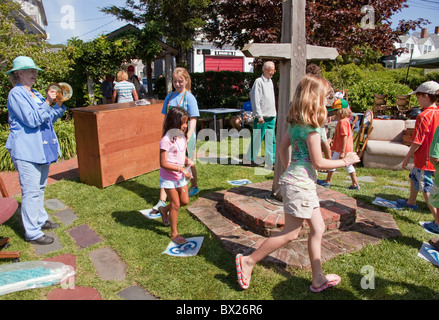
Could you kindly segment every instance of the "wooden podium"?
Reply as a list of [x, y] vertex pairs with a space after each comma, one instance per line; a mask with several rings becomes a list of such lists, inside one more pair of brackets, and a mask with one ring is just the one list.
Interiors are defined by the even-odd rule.
[[159, 144], [161, 139], [164, 116], [161, 112], [163, 104], [163, 100], [149, 100], [152, 104], [140, 106], [136, 106], [134, 102], [111, 104], [77, 108], [73, 109], [79, 173], [81, 182], [101, 188], [159, 169]]

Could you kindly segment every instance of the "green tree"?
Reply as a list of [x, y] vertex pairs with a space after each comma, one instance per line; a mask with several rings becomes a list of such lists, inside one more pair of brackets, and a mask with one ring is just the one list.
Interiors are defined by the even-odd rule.
[[206, 24], [205, 20], [208, 6], [213, 0], [142, 0], [137, 4], [135, 1], [127, 0], [124, 7], [111, 6], [103, 8], [101, 11], [114, 15], [120, 19], [160, 31], [159, 36], [163, 36], [167, 44], [179, 50], [179, 55], [177, 58], [177, 63], [183, 66], [187, 66], [187, 52], [192, 46], [198, 30]]
[[[367, 60], [371, 57], [370, 50], [377, 51], [381, 54], [390, 55], [395, 53], [394, 42], [398, 41], [398, 36], [403, 35], [425, 23], [425, 19], [419, 19], [415, 21], [401, 21], [395, 30], [390, 29], [390, 19], [392, 15], [407, 6], [407, 0], [390, 0], [386, 1], [376, 0], [348, 0], [344, 1], [324, 0], [306, 0], [306, 36], [308, 44], [335, 47], [342, 54], [352, 54], [356, 57], [363, 58], [363, 54], [368, 55]], [[210, 14], [208, 22], [204, 30], [208, 40], [216, 42], [220, 45], [231, 44], [237, 48], [241, 48], [249, 42], [279, 42], [282, 22], [282, 0], [214, 0], [209, 9]], [[369, 12], [374, 17], [373, 30], [364, 27], [363, 20]], [[366, 6], [371, 6], [373, 11], [365, 12], [361, 10]]]
[[92, 41], [85, 42], [77, 38], [73, 38], [69, 40], [64, 51], [72, 64], [71, 70], [69, 76], [69, 81], [75, 93], [75, 106], [81, 107], [96, 104], [98, 98], [102, 97], [99, 84], [99, 80], [104, 78], [106, 74], [110, 73], [115, 74], [123, 63], [128, 61], [135, 56], [136, 49], [139, 45], [139, 39], [133, 35], [127, 35], [123, 38], [120, 38], [109, 41], [103, 34]]
[[0, 2], [0, 96], [0, 124], [7, 122], [7, 111], [6, 102], [9, 91], [12, 86], [4, 72], [11, 69], [14, 58], [18, 56], [23, 55], [31, 57], [39, 67], [46, 71], [40, 72], [34, 88], [44, 94], [46, 88], [49, 83], [65, 81], [67, 77], [69, 68], [69, 61], [63, 52], [57, 53], [50, 51], [50, 45], [38, 36], [23, 33], [17, 29], [13, 16], [20, 8], [20, 5], [10, 0], [5, 0]]

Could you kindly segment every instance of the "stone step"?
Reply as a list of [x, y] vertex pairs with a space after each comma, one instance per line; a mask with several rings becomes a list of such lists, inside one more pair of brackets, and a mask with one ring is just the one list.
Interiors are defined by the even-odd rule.
[[[271, 197], [271, 182], [258, 184], [257, 188], [251, 185], [245, 185], [228, 190], [224, 196], [223, 208], [237, 220], [242, 223], [252, 231], [263, 236], [269, 236], [274, 232], [280, 231], [283, 227], [285, 222], [284, 217], [283, 204]], [[336, 230], [342, 230], [350, 227], [355, 223], [357, 204], [355, 200], [343, 194], [333, 190], [324, 188], [318, 188], [317, 192], [320, 199], [321, 213], [325, 223], [327, 233]], [[309, 232], [309, 226], [305, 220], [299, 238], [304, 238], [308, 236]]]
[[[339, 219], [335, 221], [336, 215], [331, 218], [340, 225], [331, 232], [326, 232], [323, 237], [322, 244], [322, 262], [325, 262], [339, 255], [361, 250], [366, 244], [378, 244], [382, 239], [399, 236], [400, 232], [391, 214], [380, 211], [369, 205], [360, 202], [356, 208], [356, 221], [349, 221], [353, 213], [348, 209], [355, 200], [341, 194], [330, 192], [322, 187], [318, 187], [318, 192], [321, 202], [325, 205], [326, 215], [333, 215], [331, 210], [337, 208]], [[260, 246], [268, 238], [249, 229], [246, 224], [236, 218], [237, 214], [233, 214], [228, 210], [224, 210], [225, 199], [232, 195], [238, 197], [246, 189], [233, 188], [229, 190], [205, 194], [186, 208], [194, 217], [201, 221], [234, 257], [237, 253], [249, 254]], [[280, 248], [265, 258], [262, 262], [271, 265], [275, 265], [285, 268], [310, 268], [310, 263], [308, 253], [307, 238], [300, 238]], [[268, 212], [273, 210], [264, 202], [268, 202], [261, 195], [271, 188], [272, 181], [247, 185], [247, 187], [253, 189], [254, 194], [259, 194], [259, 197], [252, 197], [253, 204], [259, 202], [264, 211]], [[247, 205], [240, 208], [241, 212], [246, 211], [250, 204], [244, 197], [240, 201], [246, 201]], [[327, 227], [331, 225], [327, 216]]]

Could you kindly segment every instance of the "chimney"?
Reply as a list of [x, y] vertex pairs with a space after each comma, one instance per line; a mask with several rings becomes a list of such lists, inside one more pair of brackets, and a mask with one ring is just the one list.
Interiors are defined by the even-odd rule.
[[427, 28], [422, 28], [421, 33], [420, 39], [421, 38], [425, 38], [427, 34]]
[[435, 34], [438, 35], [439, 35], [439, 26], [436, 26], [435, 29]]

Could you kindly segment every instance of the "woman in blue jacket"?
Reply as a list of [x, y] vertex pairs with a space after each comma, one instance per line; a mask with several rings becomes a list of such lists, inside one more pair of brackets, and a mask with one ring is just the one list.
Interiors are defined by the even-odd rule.
[[14, 86], [9, 93], [7, 103], [10, 132], [5, 146], [9, 152], [15, 167], [18, 172], [22, 195], [21, 212], [23, 224], [25, 231], [25, 239], [30, 242], [38, 244], [51, 244], [55, 239], [44, 234], [43, 229], [56, 229], [59, 225], [48, 220], [48, 215], [44, 207], [44, 192], [49, 171], [49, 166], [52, 162], [56, 162], [60, 153], [60, 149], [57, 137], [54, 131], [52, 123], [62, 116], [66, 108], [59, 100], [52, 108], [51, 106], [56, 99], [56, 92], [50, 89], [46, 94], [46, 99], [37, 91], [31, 88], [35, 83], [39, 69], [30, 57], [20, 56], [13, 60], [13, 68], [6, 73]]

